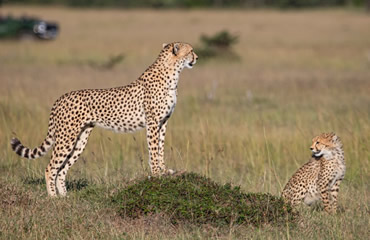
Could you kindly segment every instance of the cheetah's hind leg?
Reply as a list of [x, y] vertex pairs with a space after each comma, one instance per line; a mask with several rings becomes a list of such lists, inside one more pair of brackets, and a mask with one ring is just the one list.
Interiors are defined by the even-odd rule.
[[57, 140], [54, 145], [53, 150], [51, 157], [50, 163], [48, 165], [45, 171], [45, 177], [48, 195], [52, 197], [58, 196], [57, 195], [57, 191], [56, 187], [57, 175], [65, 162], [69, 159], [73, 149], [73, 143], [65, 144]]
[[69, 157], [62, 166], [59, 170], [57, 175], [56, 184], [58, 192], [61, 196], [66, 196], [67, 193], [65, 181], [66, 176], [69, 169], [78, 159], [80, 155], [83, 151], [87, 143], [88, 139], [89, 136], [93, 128], [93, 126], [87, 126], [82, 130], [80, 135], [78, 137], [76, 143], [72, 152]]

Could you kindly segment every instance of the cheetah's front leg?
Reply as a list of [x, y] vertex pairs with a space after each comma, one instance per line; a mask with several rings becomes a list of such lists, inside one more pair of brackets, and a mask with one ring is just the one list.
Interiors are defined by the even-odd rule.
[[147, 140], [149, 155], [149, 164], [151, 171], [152, 175], [160, 175], [163, 173], [161, 167], [159, 163], [159, 134], [160, 130], [159, 123], [158, 123], [153, 119], [148, 119], [147, 122]]
[[171, 169], [166, 169], [166, 167], [164, 163], [164, 146], [166, 130], [167, 125], [168, 121], [168, 118], [166, 118], [164, 122], [160, 128], [159, 133], [159, 145], [158, 143], [159, 149], [159, 167], [161, 168], [162, 172], [166, 174], [170, 174], [170, 175], [175, 173], [175, 171]]
[[337, 180], [330, 190], [331, 199], [332, 211], [332, 212], [336, 212], [337, 210], [337, 196], [339, 191], [339, 187], [341, 182], [343, 178], [341, 178]]
[[331, 199], [329, 186], [329, 182], [327, 179], [327, 177], [319, 177], [318, 184], [318, 185], [320, 192], [321, 199], [324, 207], [324, 210], [329, 213], [333, 212], [332, 211], [331, 206]]

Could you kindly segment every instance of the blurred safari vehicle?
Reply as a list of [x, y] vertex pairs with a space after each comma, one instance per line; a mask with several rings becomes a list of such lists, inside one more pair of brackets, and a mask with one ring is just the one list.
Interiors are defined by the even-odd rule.
[[4, 17], [0, 16], [0, 39], [13, 38], [20, 39], [29, 38], [33, 38], [45, 40], [51, 40], [56, 38], [59, 32], [59, 27], [57, 23], [52, 22], [48, 22], [35, 18], [29, 17], [25, 17], [15, 18], [11, 16]]

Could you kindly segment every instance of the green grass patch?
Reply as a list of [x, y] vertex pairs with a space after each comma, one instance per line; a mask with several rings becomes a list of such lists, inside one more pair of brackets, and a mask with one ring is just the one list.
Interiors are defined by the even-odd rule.
[[113, 203], [118, 206], [120, 217], [139, 218], [146, 215], [163, 214], [170, 218], [171, 223], [175, 224], [183, 222], [189, 222], [193, 224], [208, 224], [220, 227], [234, 225], [250, 225], [258, 226], [266, 224], [282, 224], [287, 222], [293, 222], [297, 215], [292, 209], [290, 205], [285, 205], [281, 198], [263, 193], [243, 193], [239, 187], [234, 187], [229, 184], [221, 185], [207, 178], [194, 173], [188, 173], [177, 176], [168, 176], [160, 178], [145, 179], [117, 192], [112, 198]]

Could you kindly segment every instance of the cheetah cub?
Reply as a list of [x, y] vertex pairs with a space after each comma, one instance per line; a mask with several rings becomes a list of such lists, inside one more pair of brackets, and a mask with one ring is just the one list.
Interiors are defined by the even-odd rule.
[[23, 146], [19, 140], [15, 138], [11, 141], [12, 148], [18, 155], [30, 159], [34, 159], [42, 156], [53, 146], [50, 162], [45, 171], [45, 176], [47, 189], [49, 196], [66, 195], [65, 178], [70, 167], [75, 163], [86, 146], [89, 135], [95, 126], [106, 128], [119, 132], [132, 132], [146, 127], [148, 150], [149, 148], [149, 166], [153, 175], [160, 175], [174, 172], [165, 167], [163, 155], [166, 128], [168, 121], [174, 110], [177, 99], [177, 89], [180, 73], [185, 68], [192, 68], [199, 57], [194, 53], [192, 46], [186, 43], [175, 42], [164, 45], [159, 55], [152, 65], [148, 67], [140, 77], [129, 85], [106, 89], [89, 89], [74, 91], [63, 95], [56, 101], [51, 111], [47, 136], [40, 146], [32, 149]]
[[331, 213], [336, 212], [337, 206], [337, 197], [339, 189], [339, 186], [344, 177], [346, 166], [345, 168], [344, 152], [340, 138], [334, 133], [323, 133], [313, 138], [312, 142], [311, 150], [313, 154], [311, 160], [298, 169], [290, 179], [284, 188], [282, 196], [285, 200], [293, 205], [296, 205], [303, 200], [305, 204], [309, 205], [321, 199], [325, 211]]

